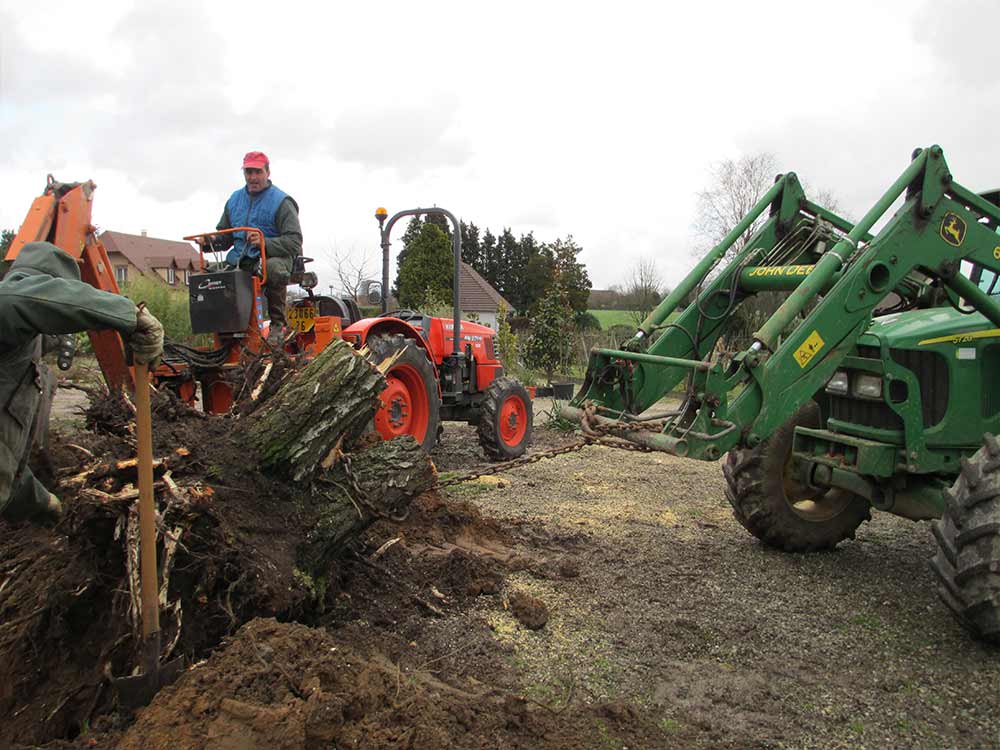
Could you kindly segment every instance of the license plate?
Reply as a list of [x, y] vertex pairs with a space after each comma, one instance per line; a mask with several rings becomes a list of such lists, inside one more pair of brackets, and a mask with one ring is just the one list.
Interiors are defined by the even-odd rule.
[[289, 325], [293, 330], [300, 333], [304, 333], [309, 331], [314, 327], [316, 315], [316, 309], [310, 305], [292, 307], [288, 310], [287, 317]]

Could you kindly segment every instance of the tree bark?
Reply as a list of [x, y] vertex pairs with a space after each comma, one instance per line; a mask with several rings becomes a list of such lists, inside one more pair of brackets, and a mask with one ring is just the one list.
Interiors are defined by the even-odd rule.
[[260, 469], [298, 481], [312, 477], [335, 448], [347, 450], [369, 425], [379, 404], [378, 395], [387, 383], [379, 370], [343, 340], [334, 340], [320, 354], [279, 389], [253, 416], [247, 434], [251, 444], [257, 448]]
[[343, 550], [346, 544], [379, 518], [402, 520], [408, 513], [411, 499], [432, 487], [437, 477], [433, 464], [418, 443], [409, 435], [385, 442], [380, 442], [363, 451], [344, 455], [336, 465], [317, 479], [319, 506], [318, 518], [306, 540], [299, 548], [299, 566], [313, 577], [323, 576], [331, 563]]

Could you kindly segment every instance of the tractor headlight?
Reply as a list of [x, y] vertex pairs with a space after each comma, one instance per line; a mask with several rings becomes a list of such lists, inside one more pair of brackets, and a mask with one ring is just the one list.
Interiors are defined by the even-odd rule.
[[861, 373], [856, 375], [854, 379], [852, 392], [854, 396], [859, 398], [880, 400], [882, 397], [882, 380], [881, 376]]
[[849, 388], [848, 372], [844, 371], [837, 371], [828, 382], [825, 388], [826, 392], [837, 395], [847, 395]]

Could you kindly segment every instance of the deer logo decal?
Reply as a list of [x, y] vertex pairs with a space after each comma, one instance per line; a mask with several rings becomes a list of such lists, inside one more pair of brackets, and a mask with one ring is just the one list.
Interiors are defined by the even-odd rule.
[[947, 212], [943, 217], [940, 229], [940, 235], [945, 242], [955, 247], [960, 247], [964, 241], [967, 229], [966, 222], [956, 214], [952, 212]]

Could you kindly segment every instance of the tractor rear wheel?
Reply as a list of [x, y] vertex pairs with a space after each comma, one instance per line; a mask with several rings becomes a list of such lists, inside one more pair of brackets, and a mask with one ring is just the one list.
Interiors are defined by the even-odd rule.
[[846, 538], [853, 538], [858, 525], [871, 517], [868, 501], [848, 491], [839, 489], [815, 490], [798, 482], [791, 471], [792, 440], [795, 426], [820, 427], [819, 409], [814, 402], [809, 402], [769, 438], [752, 449], [734, 450], [727, 454], [723, 468], [726, 481], [726, 496], [733, 508], [736, 519], [757, 538], [769, 545], [790, 552], [801, 552], [831, 549]]
[[531, 438], [533, 417], [532, 404], [529, 394], [523, 385], [514, 378], [501, 377], [494, 380], [487, 388], [481, 406], [481, 414], [478, 426], [479, 441], [487, 457], [496, 461], [505, 461], [519, 457], [524, 453]]
[[932, 527], [938, 551], [931, 561], [931, 567], [939, 579], [938, 594], [960, 621], [975, 637], [988, 642], [1000, 644], [1000, 441], [988, 433], [984, 438], [984, 447], [969, 459], [962, 462], [962, 470], [946, 497], [944, 515]]
[[366, 341], [371, 361], [377, 365], [389, 358], [397, 357], [385, 375], [388, 385], [380, 394], [381, 406], [376, 413], [374, 420], [376, 431], [386, 440], [405, 435], [412, 435], [428, 453], [436, 445], [440, 423], [440, 402], [435, 368], [425, 352], [413, 339], [398, 334], [372, 336]]

